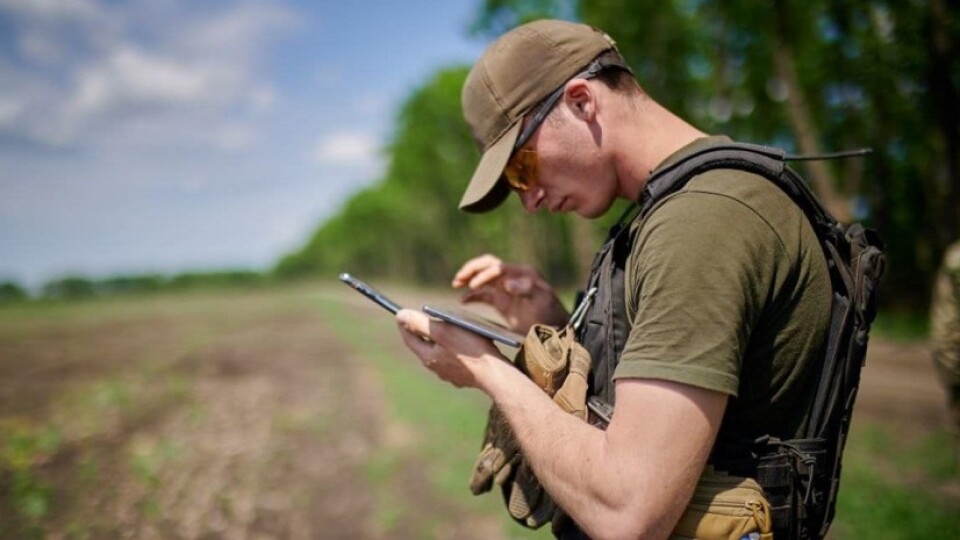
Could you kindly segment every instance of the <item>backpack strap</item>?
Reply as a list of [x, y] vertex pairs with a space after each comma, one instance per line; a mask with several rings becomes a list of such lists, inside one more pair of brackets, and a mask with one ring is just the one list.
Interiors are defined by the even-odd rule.
[[[782, 149], [746, 143], [728, 143], [707, 148], [694, 153], [677, 162], [659, 170], [648, 180], [640, 199], [640, 213], [645, 216], [663, 198], [681, 189], [695, 176], [713, 169], [735, 169], [753, 173], [766, 178], [773, 182], [793, 200], [804, 212], [819, 234], [821, 228], [836, 229], [837, 223], [797, 175], [786, 166], [788, 157]], [[791, 160], [808, 159], [813, 156], [788, 156]]]
[[[727, 463], [734, 469], [741, 468], [743, 475], [756, 477], [770, 496], [777, 538], [819, 538], [826, 534], [833, 516], [839, 482], [840, 463], [865, 356], [869, 326], [876, 313], [876, 286], [883, 271], [883, 245], [876, 233], [857, 224], [847, 227], [839, 224], [823, 206], [798, 174], [787, 166], [787, 160], [827, 159], [867, 155], [870, 149], [815, 156], [789, 156], [779, 149], [750, 144], [730, 143], [700, 150], [658, 171], [649, 179], [640, 199], [640, 218], [645, 217], [666, 197], [680, 190], [695, 176], [714, 169], [735, 169], [759, 175], [777, 185], [806, 215], [823, 249], [832, 285], [831, 317], [815, 396], [810, 406], [810, 418], [805, 438], [782, 441], [768, 437], [755, 441], [731, 441], [741, 450], [727, 455], [742, 457]], [[724, 450], [716, 447], [714, 456], [722, 460]], [[718, 447], [724, 445], [718, 437]]]

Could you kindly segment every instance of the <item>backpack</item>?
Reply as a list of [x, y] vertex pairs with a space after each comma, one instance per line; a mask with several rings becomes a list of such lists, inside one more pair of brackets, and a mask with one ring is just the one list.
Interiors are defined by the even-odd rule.
[[788, 161], [845, 157], [868, 154], [868, 150], [813, 156], [789, 156], [779, 149], [743, 143], [728, 143], [702, 149], [658, 171], [648, 180], [634, 217], [616, 224], [595, 259], [587, 289], [597, 289], [597, 297], [587, 310], [588, 324], [583, 326], [578, 337], [593, 359], [590, 399], [587, 404], [595, 416], [610, 418], [613, 404], [613, 389], [610, 381], [629, 331], [623, 297], [623, 267], [630, 250], [629, 225], [634, 219], [643, 219], [663, 198], [683, 188], [692, 177], [713, 169], [736, 169], [753, 173], [772, 181], [803, 210], [821, 244], [829, 270], [832, 292], [830, 323], [819, 368], [820, 375], [808, 427], [802, 438], [784, 441], [769, 436], [754, 440], [725, 440], [722, 431], [709, 461], [713, 466], [737, 475], [756, 478], [771, 503], [775, 539], [823, 538], [833, 520], [840, 479], [842, 457], [866, 352], [870, 326], [877, 313], [878, 284], [884, 268], [883, 244], [876, 232], [859, 224], [844, 226], [830, 215], [796, 172], [787, 166]]

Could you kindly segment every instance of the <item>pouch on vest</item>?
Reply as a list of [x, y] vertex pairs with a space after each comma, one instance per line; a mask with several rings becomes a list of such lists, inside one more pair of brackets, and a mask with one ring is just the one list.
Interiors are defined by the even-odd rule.
[[[494, 484], [499, 485], [509, 513], [518, 523], [530, 528], [538, 528], [551, 520], [557, 507], [545, 490], [540, 485], [522, 454], [513, 432], [495, 404], [490, 409], [482, 447], [474, 468], [469, 487], [475, 495], [489, 491]], [[573, 331], [570, 327], [559, 329], [544, 325], [534, 325], [528, 333], [514, 360], [514, 365], [538, 385], [565, 411], [581, 419], [586, 420], [587, 377], [590, 365], [590, 358], [585, 349], [574, 340]]]
[[[633, 245], [630, 222], [650, 214], [664, 198], [681, 189], [690, 179], [713, 169], [743, 170], [758, 175], [774, 183], [802, 209], [819, 239], [830, 273], [832, 290], [831, 319], [817, 378], [818, 384], [813, 402], [809, 404], [810, 418], [807, 430], [796, 439], [782, 440], [772, 437], [743, 437], [720, 430], [710, 460], [717, 468], [744, 477], [755, 478], [763, 488], [770, 506], [777, 540], [816, 539], [826, 536], [835, 512], [844, 449], [867, 346], [870, 326], [876, 314], [878, 285], [885, 266], [884, 246], [877, 233], [858, 224], [843, 226], [829, 214], [799, 175], [786, 164], [795, 160], [836, 158], [866, 155], [865, 150], [818, 156], [787, 156], [783, 150], [747, 144], [729, 143], [702, 149], [662, 168], [649, 178], [638, 204], [627, 211], [611, 232], [593, 264], [587, 287], [600, 287], [600, 292], [581, 329], [580, 339], [593, 358], [591, 395], [588, 405], [596, 418], [610, 418], [615, 401], [611, 379], [629, 331], [624, 295], [624, 265]], [[554, 529], [572, 538], [579, 532], [564, 533], [574, 525], [568, 520], [556, 523]]]
[[716, 471], [708, 465], [699, 480], [691, 500], [670, 536], [671, 540], [740, 540], [746, 538], [753, 540], [772, 540], [770, 509], [769, 505], [759, 484], [753, 479], [729, 475]]

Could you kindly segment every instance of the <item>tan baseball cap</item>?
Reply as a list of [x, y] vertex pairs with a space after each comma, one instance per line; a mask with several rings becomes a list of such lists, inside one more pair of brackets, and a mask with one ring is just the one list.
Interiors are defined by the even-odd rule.
[[509, 194], [509, 186], [501, 178], [503, 170], [511, 155], [525, 116], [531, 109], [575, 75], [603, 52], [615, 48], [615, 42], [606, 34], [587, 25], [559, 20], [539, 20], [515, 28], [493, 42], [472, 68], [463, 87], [461, 99], [464, 116], [482, 153], [481, 159], [459, 204], [460, 209], [469, 212], [485, 212], [493, 209], [503, 202]]

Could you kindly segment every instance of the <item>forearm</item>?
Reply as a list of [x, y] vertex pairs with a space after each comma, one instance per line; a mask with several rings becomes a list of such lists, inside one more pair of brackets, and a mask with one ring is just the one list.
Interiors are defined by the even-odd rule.
[[[492, 380], [484, 381], [485, 388], [506, 417], [518, 438], [525, 456], [542, 484], [561, 507], [593, 538], [624, 537], [663, 538], [668, 535], [678, 517], [673, 507], [683, 508], [686, 501], [669, 500], [666, 491], [655, 488], [658, 476], [642, 464], [643, 449], [636, 446], [614, 448], [608, 439], [608, 434], [566, 413], [528, 379], [507, 365], [505, 369], [497, 369]], [[655, 463], [656, 459], [648, 459], [648, 465]]]
[[606, 430], [601, 431], [563, 411], [538, 386], [507, 362], [488, 340], [448, 325], [432, 323], [423, 313], [402, 309], [397, 316], [404, 342], [426, 367], [451, 384], [479, 388], [492, 397], [514, 430], [525, 456], [542, 484], [564, 510], [592, 537], [623, 537], [664, 538], [670, 533], [693, 491], [720, 424], [726, 404], [726, 395], [677, 383], [652, 380], [621, 380], [616, 383], [617, 413]]

